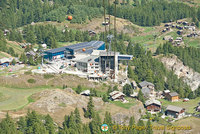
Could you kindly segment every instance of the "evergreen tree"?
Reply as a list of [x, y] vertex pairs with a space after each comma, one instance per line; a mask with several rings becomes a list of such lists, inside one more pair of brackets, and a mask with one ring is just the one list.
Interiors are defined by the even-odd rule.
[[131, 86], [132, 85], [127, 84], [123, 87], [123, 92], [126, 96], [130, 96], [133, 92], [133, 90]]
[[152, 126], [150, 120], [148, 120], [146, 126], [146, 134], [153, 134]]
[[81, 119], [80, 114], [78, 108], [76, 108], [74, 112], [75, 116], [75, 121], [77, 125], [80, 125], [81, 123]]
[[17, 130], [13, 121], [11, 118], [8, 114], [7, 112], [6, 117], [6, 118], [1, 121], [0, 126], [0, 134], [17, 134]]
[[15, 65], [16, 63], [15, 59], [12, 60], [12, 65]]
[[94, 106], [92, 98], [92, 97], [91, 95], [87, 106], [87, 110], [84, 115], [86, 118], [91, 118], [89, 119], [93, 118], [95, 113], [94, 112]]
[[109, 102], [108, 96], [105, 94], [104, 93], [102, 100], [105, 102]]
[[145, 100], [143, 94], [141, 90], [139, 90], [138, 96], [138, 100], [140, 100], [143, 104]]
[[35, 111], [31, 111], [33, 112], [28, 112], [27, 116], [26, 117], [26, 123], [27, 125], [26, 134], [47, 134], [47, 133], [46, 129], [44, 125], [39, 118]]
[[145, 128], [144, 130], [145, 127], [144, 122], [141, 120], [139, 120], [137, 124], [137, 126], [143, 127], [144, 128], [139, 131], [137, 131], [137, 134], [145, 134]]
[[26, 35], [26, 41], [30, 43], [35, 44], [36, 42], [36, 38], [34, 32], [31, 30], [29, 30]]
[[81, 85], [78, 85], [76, 91], [77, 94], [80, 94], [82, 91], [82, 89]]
[[131, 128], [131, 130], [127, 133], [132, 134], [136, 134], [136, 129], [134, 128], [135, 124], [135, 120], [133, 115], [130, 119], [129, 124], [129, 125]]
[[17, 123], [19, 130], [20, 131], [23, 133], [25, 133], [26, 129], [26, 122], [24, 117], [20, 117], [19, 121]]
[[50, 115], [48, 114], [49, 115], [45, 116], [45, 124], [44, 124], [46, 128], [46, 130], [47, 130], [49, 134], [55, 134], [55, 129], [54, 122]]
[[90, 127], [91, 134], [100, 134], [101, 132], [100, 127], [102, 124], [101, 125], [101, 120], [98, 113], [95, 113], [94, 116], [93, 120], [89, 123], [89, 127]]

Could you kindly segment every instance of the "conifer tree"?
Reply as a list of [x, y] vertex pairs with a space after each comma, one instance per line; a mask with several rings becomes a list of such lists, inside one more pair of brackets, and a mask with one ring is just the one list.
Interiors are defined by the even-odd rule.
[[15, 125], [12, 119], [11, 118], [8, 114], [7, 112], [6, 117], [6, 118], [1, 121], [0, 126], [0, 134], [17, 134], [17, 130]]
[[24, 117], [20, 117], [19, 121], [17, 123], [19, 130], [20, 131], [23, 133], [25, 133], [26, 127], [26, 122]]
[[138, 96], [138, 100], [139, 100], [144, 103], [145, 100], [143, 94], [141, 90], [139, 90]]
[[78, 108], [76, 108], [74, 112], [75, 116], [75, 120], [76, 124], [81, 124], [81, 119], [80, 114]]
[[47, 130], [49, 134], [55, 134], [55, 129], [54, 122], [50, 115], [48, 114], [49, 115], [45, 116], [45, 124], [44, 124], [46, 128], [46, 130]]
[[90, 96], [89, 101], [87, 107], [87, 109], [84, 115], [86, 118], [90, 118], [90, 119], [94, 117], [95, 112], [94, 111], [94, 106], [92, 98], [92, 96]]
[[129, 124], [129, 125], [131, 128], [129, 132], [127, 133], [132, 134], [136, 134], [136, 129], [134, 128], [135, 124], [135, 120], [133, 115], [130, 119]]
[[93, 120], [89, 123], [89, 127], [90, 127], [91, 134], [100, 134], [101, 132], [100, 127], [102, 124], [101, 125], [101, 120], [98, 113], [95, 113]]
[[153, 134], [152, 126], [150, 120], [148, 120], [146, 126], [146, 134]]

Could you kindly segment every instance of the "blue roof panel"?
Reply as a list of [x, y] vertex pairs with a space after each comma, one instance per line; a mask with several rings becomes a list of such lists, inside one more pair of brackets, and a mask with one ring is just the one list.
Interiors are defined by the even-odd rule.
[[50, 50], [44, 52], [49, 53], [55, 53], [59, 52], [64, 51], [67, 49], [70, 49], [76, 51], [82, 51], [83, 47], [84, 48], [86, 49], [85, 53], [86, 51], [90, 53], [91, 51], [92, 50], [97, 49], [102, 45], [105, 43], [102, 41], [92, 41], [90, 42], [85, 42], [72, 45], [63, 47]]

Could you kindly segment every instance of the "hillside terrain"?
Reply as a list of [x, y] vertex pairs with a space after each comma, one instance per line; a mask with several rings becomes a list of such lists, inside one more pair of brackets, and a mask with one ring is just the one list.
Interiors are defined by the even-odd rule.
[[176, 56], [171, 56], [173, 57], [165, 57], [161, 58], [161, 61], [165, 64], [167, 68], [173, 71], [174, 71], [174, 72], [178, 77], [183, 79], [183, 81], [189, 85], [193, 91], [197, 89], [200, 85], [200, 74], [187, 66], [184, 66], [182, 62], [178, 59], [177, 58]]
[[[107, 124], [109, 129], [107, 134], [160, 134], [164, 133], [191, 134], [198, 134], [200, 130], [199, 126], [200, 122], [200, 0], [109, 0], [53, 0], [0, 0], [0, 134], [103, 134], [107, 127], [101, 124]], [[187, 126], [191, 126], [191, 130], [156, 130], [155, 126]], [[111, 48], [110, 61], [108, 61], [109, 54], [107, 52], [107, 58], [103, 59], [101, 51]], [[120, 127], [112, 128], [118, 125], [126, 125], [135, 126], [137, 127], [129, 131]], [[92, 55], [87, 51], [92, 50]], [[171, 104], [173, 109], [168, 108]], [[111, 57], [112, 51], [115, 55]], [[117, 74], [115, 69], [120, 72]]]

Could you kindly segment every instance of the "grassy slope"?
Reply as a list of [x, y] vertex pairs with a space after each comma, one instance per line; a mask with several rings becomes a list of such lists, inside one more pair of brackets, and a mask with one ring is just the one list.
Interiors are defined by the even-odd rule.
[[23, 53], [24, 49], [23, 51], [23, 47], [22, 49], [16, 42], [12, 42], [10, 40], [7, 44], [7, 47], [12, 47], [17, 54], [19, 54]]
[[0, 50], [0, 59], [6, 57], [7, 58], [12, 57], [10, 55], [4, 52], [1, 52]]
[[[19, 89], [9, 88], [1, 87], [0, 93], [4, 96], [5, 96], [4, 99], [6, 96], [6, 99], [1, 100], [0, 98], [0, 110], [11, 110], [18, 109], [22, 107], [23, 107], [29, 103], [28, 97], [33, 94], [45, 89], [41, 88], [31, 89]], [[1, 95], [0, 97], [1, 99]]]
[[191, 101], [185, 102], [184, 102], [181, 100], [177, 102], [171, 102], [163, 99], [159, 100], [162, 102], [162, 105], [167, 107], [169, 105], [173, 105], [181, 107], [186, 108], [186, 112], [190, 113], [194, 113], [195, 111], [195, 107], [197, 106], [200, 101], [200, 97], [198, 97], [198, 98], [190, 100]]

